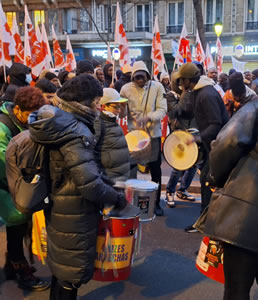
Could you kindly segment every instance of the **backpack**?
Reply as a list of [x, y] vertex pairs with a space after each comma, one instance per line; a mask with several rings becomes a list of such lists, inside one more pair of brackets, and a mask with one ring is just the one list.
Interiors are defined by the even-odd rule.
[[9, 191], [16, 208], [21, 212], [27, 214], [31, 214], [40, 210], [48, 208], [50, 204], [48, 197], [50, 194], [50, 188], [49, 161], [48, 152], [45, 146], [35, 142], [31, 139], [29, 130], [25, 130], [11, 139], [6, 150], [6, 174], [8, 183]]

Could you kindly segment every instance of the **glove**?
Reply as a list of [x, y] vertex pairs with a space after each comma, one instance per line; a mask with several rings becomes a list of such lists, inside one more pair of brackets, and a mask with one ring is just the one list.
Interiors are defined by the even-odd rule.
[[118, 193], [117, 202], [115, 206], [115, 209], [121, 210], [125, 208], [127, 204], [127, 202], [124, 194], [122, 193]]

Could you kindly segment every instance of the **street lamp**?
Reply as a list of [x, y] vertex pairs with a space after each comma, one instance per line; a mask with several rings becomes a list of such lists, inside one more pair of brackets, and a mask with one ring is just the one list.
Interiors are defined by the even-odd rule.
[[214, 25], [214, 29], [217, 37], [221, 37], [220, 36], [222, 33], [223, 29], [223, 25], [219, 18], [218, 19], [217, 21]]

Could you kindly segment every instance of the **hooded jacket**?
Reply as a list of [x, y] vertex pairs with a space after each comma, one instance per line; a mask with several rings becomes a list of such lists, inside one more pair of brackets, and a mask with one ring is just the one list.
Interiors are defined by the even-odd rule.
[[200, 133], [201, 138], [204, 143], [209, 150], [211, 141], [215, 139], [217, 135], [221, 128], [225, 125], [228, 120], [228, 114], [226, 110], [223, 102], [219, 94], [214, 87], [214, 81], [206, 76], [201, 76], [199, 81], [195, 86], [190, 96], [190, 100], [187, 104], [184, 109], [186, 111], [191, 115], [195, 117], [195, 120]]
[[[52, 207], [50, 211], [45, 212], [48, 237], [48, 261], [52, 274], [60, 280], [76, 284], [86, 283], [92, 278], [94, 269], [94, 261], [96, 253], [96, 242], [99, 219], [99, 211], [103, 208], [104, 204], [115, 205], [120, 201], [119, 194], [110, 186], [103, 181], [96, 164], [94, 151], [95, 145], [95, 140], [92, 127], [91, 115], [85, 111], [84, 107], [76, 102], [81, 107], [74, 107], [74, 111], [68, 112], [48, 105], [44, 106], [37, 112], [31, 113], [29, 121], [29, 128], [32, 139], [48, 147], [50, 160], [51, 194]], [[72, 102], [68, 102], [70, 110], [73, 107]]]
[[[108, 73], [108, 69], [112, 66], [114, 65], [110, 64], [105, 64], [105, 65], [103, 69], [104, 77], [105, 79], [104, 83], [104, 87], [108, 87], [109, 89], [111, 82], [112, 84], [112, 75], [111, 77]], [[114, 81], [115, 83], [115, 80]]]
[[[221, 188], [213, 194], [204, 226], [201, 230], [207, 235], [214, 238], [254, 252], [258, 253], [258, 199], [257, 195], [258, 177], [258, 99], [247, 103], [235, 114], [219, 133], [216, 140], [212, 142], [212, 148], [210, 154], [210, 168], [211, 178], [214, 186]], [[199, 223], [196, 227], [200, 228]]]
[[[136, 120], [142, 117], [148, 116], [151, 120], [151, 124], [149, 128], [148, 127], [151, 138], [161, 137], [161, 120], [165, 117], [167, 110], [167, 102], [164, 96], [165, 91], [161, 83], [155, 81], [149, 80], [143, 88], [140, 87], [133, 81], [123, 86], [120, 92], [121, 97], [127, 98], [128, 100], [129, 115], [128, 118], [128, 127], [130, 131], [136, 129]], [[137, 71], [145, 71], [150, 79], [149, 72], [144, 63], [142, 63], [139, 61], [134, 64], [132, 71], [132, 79]]]
[[129, 177], [130, 173], [129, 152], [127, 144], [122, 128], [118, 125], [116, 121], [116, 117], [111, 117], [101, 111], [100, 118], [95, 120], [94, 125], [95, 132], [95, 136], [97, 143], [96, 150], [100, 158], [100, 164], [104, 174], [110, 178], [115, 181], [126, 181]]
[[[8, 186], [5, 169], [5, 157], [6, 149], [12, 137], [12, 133], [8, 126], [0, 122], [0, 182], [0, 216], [4, 221], [7, 226], [12, 226], [16, 225], [23, 224], [27, 221], [27, 217], [18, 211], [15, 207], [11, 198], [9, 191]], [[9, 116], [14, 125], [18, 129], [17, 132], [21, 131], [26, 129], [24, 125], [19, 122], [13, 113], [14, 104], [9, 102], [5, 102], [0, 108], [0, 112]]]

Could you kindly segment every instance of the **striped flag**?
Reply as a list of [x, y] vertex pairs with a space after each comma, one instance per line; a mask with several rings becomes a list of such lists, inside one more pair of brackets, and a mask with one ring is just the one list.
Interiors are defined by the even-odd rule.
[[115, 33], [115, 44], [117, 44], [119, 45], [120, 55], [120, 59], [119, 61], [121, 68], [126, 64], [130, 64], [131, 62], [129, 54], [129, 44], [127, 40], [126, 35], [122, 21], [121, 13], [120, 10], [119, 6], [119, 2], [117, 2], [116, 16]]
[[189, 43], [189, 39], [188, 41], [187, 38], [188, 35], [185, 23], [184, 23], [180, 37], [178, 49], [177, 54], [175, 58], [175, 63], [179, 65], [181, 65], [187, 62], [191, 62], [192, 61], [191, 56], [191, 52]]
[[211, 68], [214, 67], [214, 63], [213, 58], [211, 54], [209, 45], [207, 42], [206, 49], [206, 56], [204, 64], [205, 68], [206, 72], [207, 71]]
[[53, 44], [53, 48], [55, 64], [55, 68], [58, 69], [62, 69], [65, 65], [64, 57], [62, 52], [58, 41], [56, 35], [53, 24], [52, 27], [52, 32]]
[[198, 31], [197, 29], [196, 36], [196, 53], [195, 60], [201, 63], [203, 63], [205, 60], [205, 53], [203, 49], [201, 41], [199, 35]]
[[153, 29], [153, 34], [152, 47], [151, 58], [153, 62], [153, 73], [155, 80], [158, 80], [157, 76], [159, 73], [160, 72], [164, 71], [165, 60], [162, 48], [161, 42], [159, 28], [157, 15], [155, 18], [155, 21]]
[[76, 62], [75, 58], [71, 44], [70, 40], [69, 35], [66, 35], [66, 58], [65, 67], [66, 71], [70, 72], [76, 69]]
[[46, 67], [47, 69], [52, 68], [54, 66], [51, 52], [47, 35], [44, 23], [43, 22], [41, 29], [42, 39], [41, 37], [42, 47], [45, 54], [45, 61]]
[[16, 18], [14, 15], [12, 25], [12, 33], [15, 43], [15, 49], [14, 62], [23, 64], [24, 62], [24, 50], [23, 46], [19, 32], [17, 24]]
[[216, 46], [217, 50], [217, 68], [218, 74], [222, 73], [222, 68], [223, 58], [222, 49], [222, 45], [218, 36], [217, 38]]

